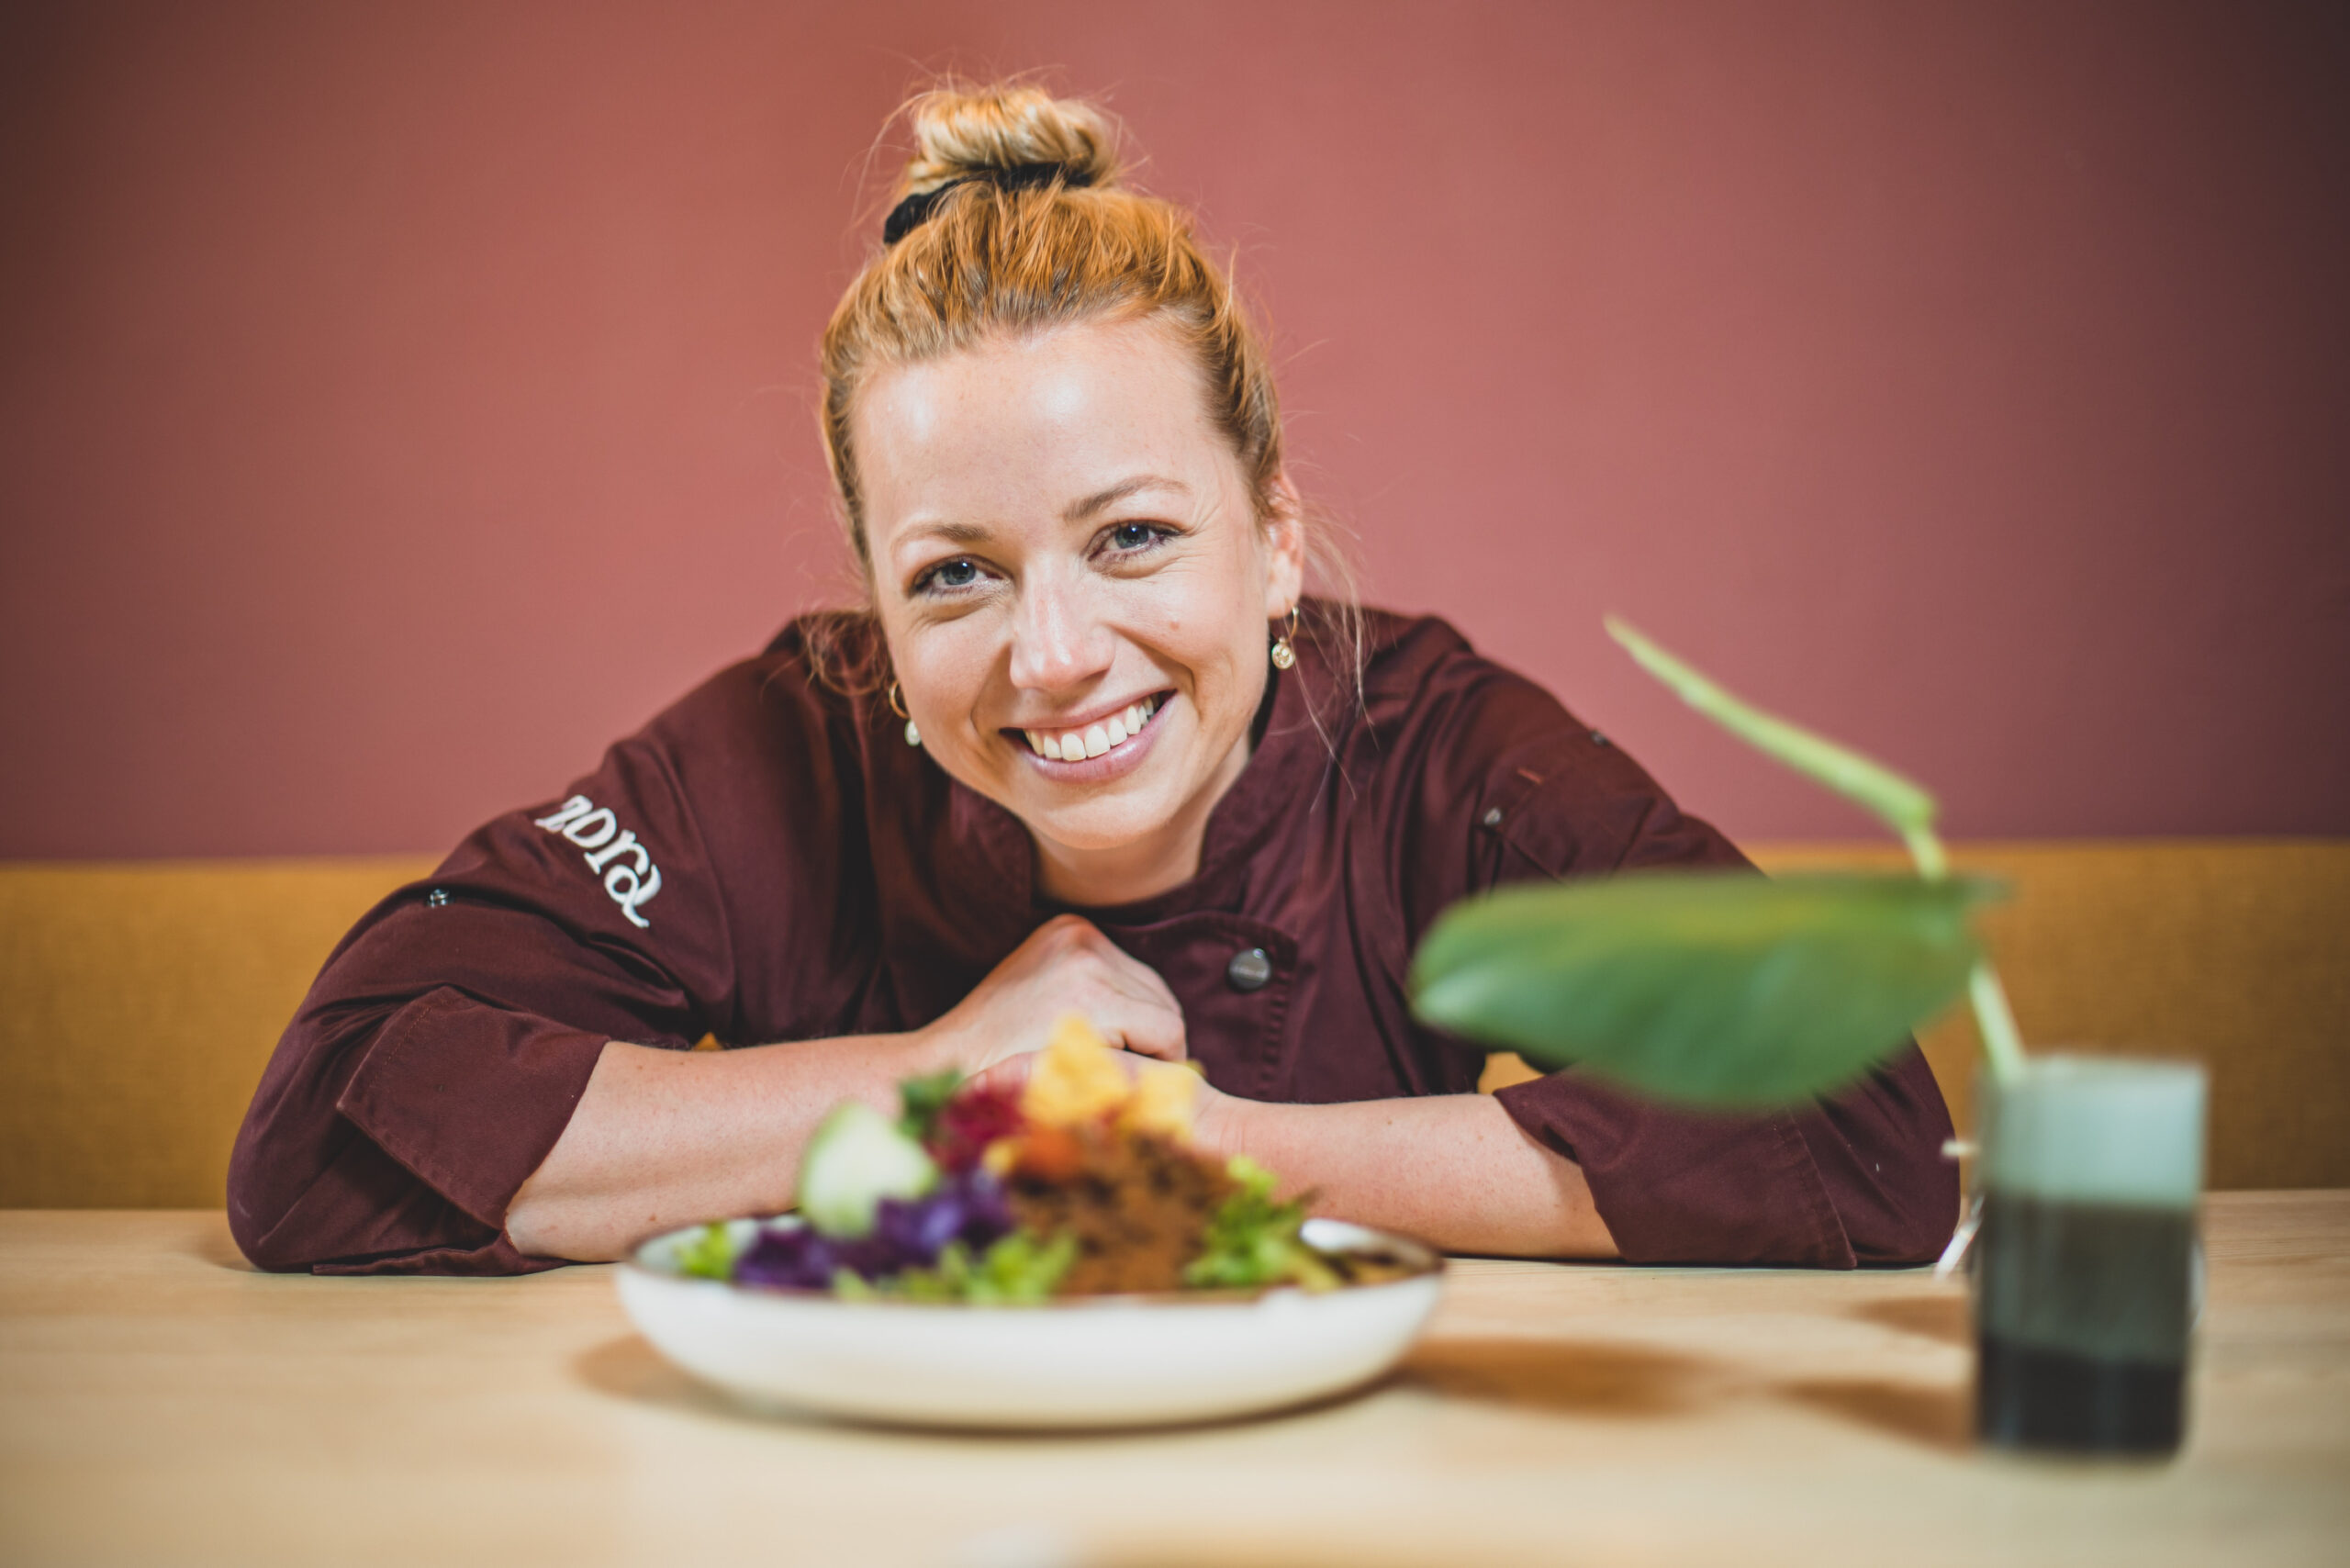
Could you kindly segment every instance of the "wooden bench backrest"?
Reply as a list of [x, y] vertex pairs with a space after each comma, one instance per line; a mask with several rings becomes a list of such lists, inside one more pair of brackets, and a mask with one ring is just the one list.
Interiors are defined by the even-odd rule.
[[[326, 954], [356, 917], [394, 887], [430, 873], [432, 860], [408, 857], [297, 861], [0, 865], [0, 1207], [218, 1206], [229, 1143], [269, 1051]], [[2350, 841], [2070, 843], [1961, 847], [1958, 864], [2009, 878], [2018, 897], [1988, 918], [1988, 931], [2027, 1037], [2035, 1046], [2199, 1056], [2213, 1071], [2210, 1182], [2214, 1187], [2350, 1186]], [[1926, 1030], [1924, 1042], [1961, 1127], [1968, 1125], [1975, 1044], [1962, 1013]], [[1898, 861], [1888, 850], [1831, 846], [1762, 846], [1755, 856], [1771, 869]]]

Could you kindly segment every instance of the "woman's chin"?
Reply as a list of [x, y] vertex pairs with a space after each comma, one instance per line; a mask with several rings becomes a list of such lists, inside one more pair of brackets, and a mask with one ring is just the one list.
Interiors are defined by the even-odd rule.
[[[1191, 867], [1175, 876], [1172, 862], [1197, 851], [1179, 845], [1198, 786], [1192, 762], [1201, 732], [1182, 706], [1168, 700], [1154, 721], [1132, 737], [1096, 756], [1069, 759], [1046, 758], [1018, 741], [993, 759], [1001, 792], [990, 792], [1027, 828], [1057, 871], [1047, 869], [1046, 879], [1062, 902], [1103, 907], [1139, 901], [1189, 878]], [[1070, 897], [1072, 882], [1085, 886], [1085, 897]]]
[[1158, 790], [1144, 790], [1116, 791], [1113, 797], [1024, 811], [1026, 801], [1010, 803], [1031, 834], [1064, 855], [1114, 859], [1147, 852], [1152, 845], [1169, 831], [1176, 812], [1173, 803], [1158, 800]]

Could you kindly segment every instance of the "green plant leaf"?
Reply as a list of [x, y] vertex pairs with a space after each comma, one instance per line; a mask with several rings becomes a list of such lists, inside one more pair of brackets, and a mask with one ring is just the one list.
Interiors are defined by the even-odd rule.
[[1633, 658], [1691, 706], [1767, 755], [1864, 807], [1908, 840], [1930, 828], [1938, 810], [1936, 799], [1920, 785], [1863, 755], [1743, 701], [1617, 618], [1608, 617], [1603, 622], [1608, 633]]
[[1516, 886], [1454, 905], [1437, 923], [1415, 957], [1412, 978], [1415, 1011], [1425, 1022], [1556, 1068], [1574, 1063], [1654, 1097], [1722, 1108], [1757, 1108], [1797, 1102], [1851, 1081], [1959, 994], [1979, 953], [1968, 915], [2003, 890], [1985, 879], [1839, 874], [1766, 879], [1745, 871], [1655, 871], [1592, 881]]

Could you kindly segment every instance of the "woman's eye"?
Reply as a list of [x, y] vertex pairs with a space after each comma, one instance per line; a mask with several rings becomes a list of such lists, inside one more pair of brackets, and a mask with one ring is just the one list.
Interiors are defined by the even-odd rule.
[[979, 579], [979, 568], [968, 559], [956, 559], [943, 563], [924, 573], [917, 584], [917, 590], [934, 588], [952, 589], [969, 587]]
[[1118, 525], [1111, 531], [1111, 543], [1120, 551], [1134, 551], [1147, 547], [1160, 537], [1160, 532], [1149, 523], [1129, 522]]

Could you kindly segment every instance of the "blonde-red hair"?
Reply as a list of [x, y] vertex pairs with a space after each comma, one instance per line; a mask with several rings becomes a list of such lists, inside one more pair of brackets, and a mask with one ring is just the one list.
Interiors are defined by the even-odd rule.
[[[933, 359], [998, 337], [1035, 332], [1086, 320], [1150, 319], [1176, 334], [1200, 368], [1212, 421], [1233, 444], [1262, 519], [1282, 505], [1283, 442], [1279, 404], [1267, 346], [1225, 268], [1203, 250], [1189, 212], [1121, 184], [1114, 125], [1096, 107], [1024, 84], [937, 87], [916, 95], [902, 109], [915, 145], [892, 197], [933, 196], [926, 217], [869, 258], [834, 311], [822, 340], [822, 433], [850, 545], [869, 585], [870, 554], [850, 419], [857, 395], [877, 372]], [[1345, 564], [1320, 526], [1300, 518], [1319, 577], [1340, 589], [1335, 601], [1307, 608], [1352, 650], [1360, 635]]]

